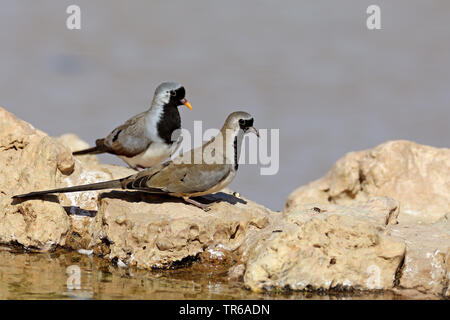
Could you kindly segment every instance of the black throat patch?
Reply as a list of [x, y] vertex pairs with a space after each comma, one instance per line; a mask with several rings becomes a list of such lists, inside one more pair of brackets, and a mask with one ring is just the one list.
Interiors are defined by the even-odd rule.
[[238, 162], [238, 138], [239, 137], [235, 136], [234, 141], [234, 169], [237, 170], [239, 165]]
[[178, 109], [178, 105], [169, 102], [169, 104], [164, 105], [162, 114], [160, 119], [157, 125], [158, 135], [163, 139], [165, 143], [170, 144], [172, 143], [172, 135], [174, 131], [181, 128], [181, 118]]

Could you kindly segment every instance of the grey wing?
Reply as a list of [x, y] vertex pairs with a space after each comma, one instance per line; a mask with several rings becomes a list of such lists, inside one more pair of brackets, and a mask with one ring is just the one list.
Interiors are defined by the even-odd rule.
[[180, 193], [203, 192], [209, 190], [215, 186], [227, 177], [230, 173], [232, 169], [231, 165], [215, 165], [197, 164], [199, 165], [192, 164], [189, 169], [185, 171], [185, 175], [183, 177], [179, 177], [179, 182], [175, 181], [168, 185], [169, 192], [174, 193]]
[[132, 184], [142, 190], [144, 186], [148, 191], [153, 192], [178, 193], [191, 193], [208, 191], [227, 177], [232, 170], [232, 165], [210, 164], [174, 164], [172, 161], [161, 165], [157, 170], [149, 171], [134, 180]]
[[104, 140], [104, 144], [108, 149], [109, 152], [119, 155], [130, 157], [136, 156], [146, 150], [152, 142], [147, 133], [145, 119], [145, 112], [130, 119], [122, 125], [113, 130]]

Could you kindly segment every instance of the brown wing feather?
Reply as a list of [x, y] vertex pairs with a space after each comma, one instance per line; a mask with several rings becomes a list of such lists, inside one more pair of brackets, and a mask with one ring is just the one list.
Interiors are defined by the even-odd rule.
[[140, 173], [126, 186], [135, 189], [144, 190], [148, 192], [161, 193], [194, 193], [207, 191], [216, 185], [221, 181], [228, 176], [232, 169], [232, 165], [210, 164], [176, 164], [172, 162], [167, 162], [162, 165]]
[[115, 129], [104, 139], [103, 143], [108, 152], [111, 153], [128, 157], [133, 157], [143, 152], [148, 148], [152, 141], [148, 136], [146, 132], [145, 119], [145, 112], [130, 119], [120, 126]]
[[[190, 164], [176, 163], [169, 161], [143, 171], [129, 178], [125, 183], [126, 188], [142, 190], [147, 192], [156, 193], [177, 193], [184, 194], [203, 192], [207, 191], [214, 187], [227, 177], [233, 171], [233, 164]], [[194, 153], [203, 152], [203, 148], [211, 143], [207, 143], [201, 147], [189, 151], [191, 155], [190, 159], [195, 159]]]

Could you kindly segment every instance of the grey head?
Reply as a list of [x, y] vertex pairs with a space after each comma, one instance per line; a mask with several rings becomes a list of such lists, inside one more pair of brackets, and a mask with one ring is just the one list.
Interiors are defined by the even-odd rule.
[[168, 106], [176, 108], [181, 105], [185, 105], [192, 110], [190, 103], [185, 99], [186, 91], [184, 87], [180, 84], [176, 82], [163, 82], [156, 88], [153, 99], [152, 103], [152, 107], [159, 107]]
[[245, 134], [249, 132], [254, 132], [259, 138], [259, 134], [257, 130], [253, 125], [254, 119], [249, 113], [241, 111], [230, 113], [230, 115], [227, 118], [221, 130], [222, 137], [224, 137], [224, 143], [223, 147], [225, 152], [225, 156], [229, 164], [230, 163], [234, 163], [234, 170], [237, 170], [238, 166], [238, 160], [240, 156], [241, 147], [243, 139]]
[[254, 121], [253, 116], [246, 112], [242, 111], [238, 111], [230, 114], [227, 118], [222, 128], [222, 132], [226, 133], [225, 132], [226, 130], [230, 130], [236, 134], [242, 129], [243, 133], [252, 132], [256, 134], [259, 138], [259, 133], [253, 126]]

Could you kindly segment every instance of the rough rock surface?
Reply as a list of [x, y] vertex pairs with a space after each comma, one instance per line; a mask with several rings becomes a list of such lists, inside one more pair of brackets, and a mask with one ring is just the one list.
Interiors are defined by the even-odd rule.
[[390, 226], [388, 232], [390, 235], [403, 240], [406, 245], [406, 254], [403, 267], [401, 271], [398, 288], [403, 289], [414, 290], [422, 294], [428, 294], [441, 295], [450, 297], [448, 289], [450, 277], [450, 218], [448, 215], [439, 221], [433, 224], [401, 224]]
[[326, 176], [294, 191], [288, 198], [285, 210], [292, 211], [299, 205], [306, 203], [325, 203], [348, 204], [354, 201], [366, 201], [371, 198], [379, 196], [391, 197], [399, 201], [401, 213], [398, 219], [406, 221], [431, 223], [435, 222], [450, 212], [450, 149], [440, 149], [407, 141], [390, 141], [369, 150], [357, 152], [351, 152], [337, 162]]
[[[386, 225], [381, 234], [404, 244], [406, 250], [396, 275], [394, 290], [412, 297], [449, 297], [450, 239], [450, 225], [449, 221], [450, 205], [450, 149], [440, 149], [405, 141], [389, 141], [370, 150], [349, 153], [337, 162], [326, 176], [296, 190], [288, 197], [284, 212], [287, 217], [303, 212], [314, 205], [320, 208], [331, 205], [340, 205], [342, 210], [350, 212], [356, 205], [360, 215], [373, 215], [380, 211], [386, 213]], [[288, 280], [282, 279], [290, 285], [295, 284], [295, 280], [309, 278], [304, 275], [297, 274], [298, 278]], [[314, 286], [321, 283], [316, 278], [307, 284]], [[252, 285], [261, 287], [261, 280], [255, 284], [248, 282]], [[381, 197], [390, 197], [390, 200], [380, 201]], [[378, 223], [382, 222], [383, 216], [378, 215]], [[366, 205], [361, 206], [361, 202], [370, 200]], [[313, 275], [307, 275], [311, 277], [319, 275], [312, 271]], [[357, 228], [353, 231], [358, 232], [363, 229]], [[385, 274], [385, 269], [380, 269]]]
[[19, 243], [23, 246], [42, 249], [50, 248], [56, 245], [64, 245], [70, 226], [69, 219], [66, 213], [59, 203], [55, 202], [53, 198], [46, 202], [39, 200], [33, 200], [12, 205], [10, 197], [14, 194], [32, 190], [54, 187], [59, 184], [63, 177], [73, 171], [75, 164], [69, 150], [40, 131], [35, 129], [31, 125], [16, 118], [10, 113], [0, 107], [0, 239], [0, 243]]
[[377, 290], [394, 288], [405, 253], [405, 244], [400, 240], [385, 234], [387, 225], [393, 220], [392, 216], [397, 207], [396, 202], [391, 199], [379, 198], [366, 203], [361, 203], [349, 206], [313, 204], [293, 212], [285, 213], [282, 219], [246, 242], [243, 248], [243, 256], [247, 263], [244, 279], [246, 285], [253, 290], [274, 289], [313, 290], [354, 289]]
[[254, 229], [261, 229], [268, 225], [270, 212], [265, 208], [252, 202], [236, 199], [228, 193], [220, 193], [207, 198], [211, 200], [223, 199], [224, 200], [213, 204], [211, 211], [206, 212], [196, 207], [183, 204], [180, 200], [166, 199], [135, 192], [131, 192], [125, 197], [117, 192], [103, 195], [100, 204], [99, 214], [103, 217], [104, 229], [104, 235], [111, 242], [110, 249], [110, 259], [118, 259], [127, 264], [144, 268], [168, 266], [175, 261], [180, 261], [188, 257], [194, 257], [208, 249], [218, 249], [232, 252], [240, 247], [245, 238], [248, 231]]

